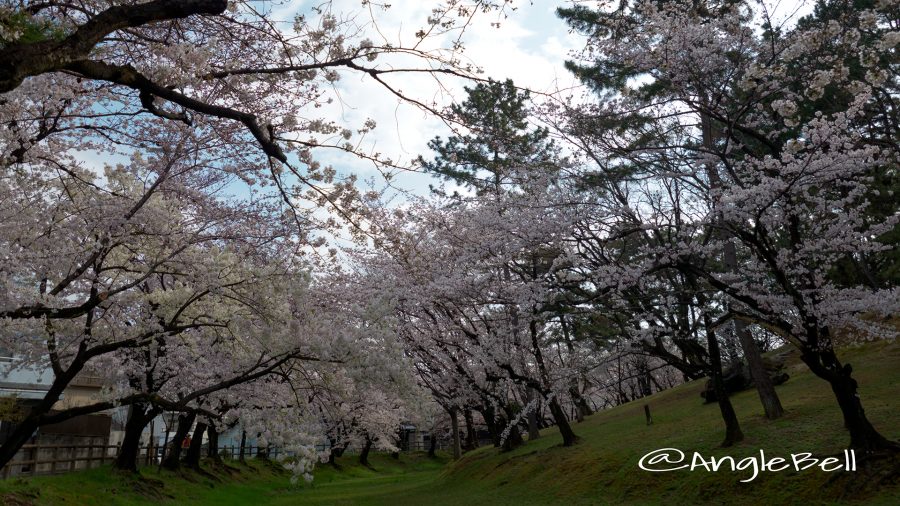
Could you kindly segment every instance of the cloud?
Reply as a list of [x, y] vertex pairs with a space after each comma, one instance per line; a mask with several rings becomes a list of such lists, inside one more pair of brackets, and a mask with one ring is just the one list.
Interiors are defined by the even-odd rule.
[[[482, 69], [482, 76], [500, 80], [511, 78], [520, 86], [539, 92], [551, 92], [560, 80], [572, 81], [562, 65], [568, 52], [583, 42], [568, 32], [564, 24], [543, 1], [540, 6], [522, 3], [518, 8], [504, 13], [478, 13], [462, 35], [464, 51], [455, 56]], [[360, 142], [360, 148], [379, 153], [401, 163], [408, 163], [419, 155], [428, 156], [427, 142], [436, 136], [446, 136], [451, 132], [442, 121], [418, 107], [400, 99], [369, 77], [353, 72], [342, 72], [342, 78], [335, 86], [335, 102], [317, 111], [353, 127], [372, 117], [378, 126]], [[419, 41], [415, 34], [418, 30], [428, 28], [427, 19], [434, 4], [417, 0], [393, 0], [389, 9], [360, 7], [360, 0], [334, 0], [330, 10], [341, 17], [350, 17], [363, 26], [359, 38], [368, 38], [379, 44], [410, 47]], [[411, 98], [440, 110], [465, 98], [463, 87], [470, 82], [457, 78], [406, 73], [384, 76], [387, 82]], [[381, 177], [369, 161], [333, 150], [319, 150], [317, 155], [323, 163], [332, 164], [341, 174], [354, 173], [362, 177]], [[418, 194], [426, 194], [431, 178], [420, 174], [400, 173], [393, 182], [398, 188]], [[417, 46], [424, 51], [439, 51], [450, 46], [459, 33], [426, 39]], [[382, 68], [390, 66], [423, 67], [427, 62], [409, 58], [383, 56], [374, 62]], [[297, 13], [305, 13], [311, 20], [313, 3], [294, 4], [295, 10], [279, 12], [279, 16], [291, 17]]]

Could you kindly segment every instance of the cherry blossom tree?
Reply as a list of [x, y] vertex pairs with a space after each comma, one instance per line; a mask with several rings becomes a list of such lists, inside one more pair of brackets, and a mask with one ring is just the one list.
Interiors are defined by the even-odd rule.
[[[896, 329], [878, 322], [877, 316], [895, 313], [896, 287], [837, 281], [832, 271], [845, 259], [869, 259], [888, 248], [880, 239], [896, 227], [897, 211], [869, 213], [872, 178], [896, 166], [895, 130], [881, 127], [894, 121], [892, 109], [877, 104], [895, 103], [896, 78], [889, 70], [897, 41], [891, 6], [884, 4], [833, 11], [829, 2], [822, 2], [818, 13], [791, 27], [775, 26], [766, 9], [747, 2], [676, 2], [642, 2], [611, 11], [575, 7], [561, 12], [589, 38], [580, 65], [571, 65], [592, 87], [617, 90], [593, 112], [599, 123], [629, 118], [619, 137], [632, 145], [603, 154], [625, 163], [639, 158], [651, 185], [642, 195], [662, 195], [662, 201], [693, 205], [690, 226], [671, 229], [665, 224], [644, 221], [643, 226], [658, 232], [685, 230], [659, 248], [645, 248], [645, 273], [672, 268], [687, 278], [696, 299], [705, 285], [725, 298], [712, 306], [703, 303], [706, 332], [719, 326], [708, 310], [717, 306], [722, 316], [763, 326], [798, 348], [811, 371], [831, 385], [850, 434], [850, 447], [869, 452], [894, 448], [866, 419], [849, 364], [842, 364], [835, 353], [835, 340], [859, 327], [870, 336], [896, 337]], [[632, 208], [651, 209], [653, 200], [627, 202]], [[697, 196], [690, 201], [682, 190]]]
[[[322, 243], [309, 237], [334, 223], [315, 213], [323, 205], [354, 221], [357, 195], [352, 173], [343, 179], [314, 159], [313, 151], [322, 147], [347, 151], [389, 167], [395, 163], [379, 154], [359, 151], [350, 140], [373, 129], [374, 121], [346, 126], [316, 112], [336, 99], [329, 89], [345, 72], [360, 74], [403, 100], [436, 113], [436, 107], [403, 94], [390, 76], [413, 73], [452, 77], [471, 77], [474, 70], [456, 58], [459, 47], [429, 50], [375, 44], [359, 35], [364, 28], [323, 4], [311, 16], [297, 15], [288, 26], [275, 17], [276, 3], [211, 0], [128, 2], [102, 0], [82, 2], [20, 2], [0, 7], [0, 119], [6, 127], [0, 135], [2, 237], [0, 241], [0, 340], [27, 364], [50, 365], [55, 376], [49, 391], [0, 449], [0, 461], [6, 462], [39, 425], [121, 405], [130, 405], [129, 432], [120, 466], [132, 469], [140, 431], [161, 409], [201, 417], [205, 425], [240, 419], [283, 442], [310, 403], [297, 402], [296, 388], [312, 388], [321, 374], [308, 371], [311, 362], [343, 360], [348, 341], [334, 336], [353, 327], [313, 303], [310, 252]], [[50, 414], [65, 387], [87, 366], [118, 371], [111, 388], [92, 404]], [[436, 3], [417, 39], [445, 38], [480, 11], [504, 8], [506, 2]], [[271, 403], [242, 402], [259, 396], [274, 399]], [[296, 464], [301, 474], [310, 470], [308, 464]]]

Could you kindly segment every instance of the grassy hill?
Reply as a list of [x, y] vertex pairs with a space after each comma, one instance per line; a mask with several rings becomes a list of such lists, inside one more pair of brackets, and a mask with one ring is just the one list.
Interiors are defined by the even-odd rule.
[[[900, 505], [899, 460], [850, 473], [826, 473], [819, 470], [764, 472], [748, 484], [739, 481], [751, 477], [750, 471], [708, 473], [702, 470], [650, 473], [637, 468], [641, 456], [655, 449], [670, 447], [711, 457], [758, 455], [761, 448], [771, 457], [810, 451], [817, 455], [840, 454], [849, 440], [828, 384], [810, 374], [794, 357], [789, 363], [790, 381], [776, 389], [788, 414], [775, 422], [765, 420], [755, 390], [745, 391], [732, 397], [746, 437], [742, 444], [728, 449], [718, 448], [724, 433], [716, 404], [703, 405], [699, 395], [703, 382], [694, 382], [597, 414], [574, 427], [581, 440], [574, 448], [563, 448], [553, 428], [543, 432], [543, 437], [507, 454], [488, 447], [468, 453], [460, 461], [430, 460], [421, 455], [404, 455], [399, 462], [383, 454], [372, 459], [374, 469], [361, 468], [348, 457], [342, 461], [340, 471], [323, 466], [312, 485], [291, 488], [285, 475], [263, 464], [215, 470], [208, 477], [189, 473], [174, 475], [145, 471], [142, 480], [124, 477], [103, 469], [63, 476], [0, 482], [0, 497], [21, 504], [165, 504], [269, 504], [460, 505], [479, 504], [506, 505], [547, 504], [831, 504], [848, 503]], [[875, 343], [843, 350], [841, 359], [852, 364], [870, 420], [889, 438], [900, 441], [900, 344]], [[647, 427], [642, 409], [645, 403], [651, 407], [654, 423]]]

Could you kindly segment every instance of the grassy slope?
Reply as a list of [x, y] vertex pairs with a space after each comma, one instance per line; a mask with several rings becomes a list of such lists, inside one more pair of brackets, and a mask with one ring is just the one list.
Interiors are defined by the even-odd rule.
[[[761, 504], [832, 503], [851, 494], [871, 504], [900, 504], [900, 486], [874, 485], [879, 477], [858, 473], [852, 480], [817, 471], [764, 473], [751, 483], [738, 483], [751, 474], [690, 472], [650, 473], [637, 469], [639, 457], [654, 449], [671, 447], [708, 456], [751, 456], [764, 449], [769, 457], [809, 451], [822, 455], [840, 453], [849, 441], [830, 387], [797, 362], [789, 370], [792, 378], [777, 389], [788, 415], [772, 423], [764, 419], [755, 390], [746, 391], [732, 397], [746, 437], [744, 443], [729, 449], [717, 448], [724, 434], [717, 404], [701, 405], [699, 394], [702, 382], [693, 382], [647, 398], [655, 420], [653, 426], [645, 426], [642, 400], [598, 414], [574, 428], [582, 440], [575, 449], [559, 448], [559, 436], [546, 430], [546, 437], [503, 456], [490, 449], [471, 453], [453, 467], [443, 478], [452, 488], [474, 492], [478, 489], [494, 489], [497, 504], [565, 502], [571, 504], [658, 504], [662, 498], [675, 505], [690, 501], [696, 503]], [[853, 364], [863, 402], [872, 423], [889, 438], [900, 441], [900, 424], [896, 415], [900, 390], [900, 346], [880, 343], [842, 351], [843, 360]], [[448, 498], [445, 504], [457, 504]]]
[[[467, 454], [461, 461], [444, 468], [444, 462], [406, 455], [399, 462], [381, 454], [372, 458], [375, 471], [359, 467], [346, 458], [341, 472], [325, 467], [317, 471], [313, 486], [289, 487], [286, 476], [256, 463], [238, 473], [217, 472], [221, 483], [194, 474], [176, 475], [147, 471], [143, 480], [133, 480], [102, 469], [55, 477], [0, 482], [0, 498], [28, 504], [150, 504], [171, 503], [208, 504], [268, 504], [461, 505], [490, 503], [494, 505], [553, 504], [684, 504], [830, 504], [852, 497], [866, 504], [899, 504], [900, 483], [878, 483], [879, 475], [860, 471], [852, 475], [829, 474], [818, 471], [763, 473], [752, 483], [738, 483], [750, 473], [687, 471], [648, 473], [636, 468], [641, 455], [658, 448], [672, 447], [709, 456], [751, 456], [763, 448], [770, 457], [808, 451], [821, 455], [840, 452], [849, 440], [829, 387], [798, 364], [790, 368], [791, 380], [777, 388], [788, 414], [774, 423], [764, 420], [755, 391], [742, 392], [732, 398], [747, 439], [739, 446], [728, 449], [717, 448], [723, 434], [716, 404], [701, 405], [699, 381], [683, 385], [647, 399], [654, 417], [653, 426], [644, 425], [643, 400], [603, 412], [574, 427], [581, 440], [575, 448], [562, 448], [553, 429], [546, 430], [542, 438], [504, 455], [489, 447]], [[896, 415], [900, 381], [900, 345], [880, 343], [844, 350], [841, 358], [853, 364], [869, 419], [888, 437], [900, 441], [900, 424]]]
[[427, 485], [437, 479], [447, 463], [446, 458], [429, 459], [422, 455], [405, 455], [399, 462], [386, 455], [373, 455], [371, 460], [379, 471], [364, 468], [353, 462], [342, 464], [340, 471], [327, 466], [317, 470], [315, 483], [311, 485], [291, 486], [287, 472], [273, 464], [250, 459], [244, 464], [229, 462], [223, 467], [206, 467], [202, 474], [187, 470], [176, 473], [154, 469], [143, 469], [139, 477], [113, 471], [108, 467], [61, 475], [0, 481], [0, 505], [51, 505], [74, 504], [114, 506], [161, 504], [221, 505], [268, 504], [342, 504], [347, 500], [356, 501], [377, 495], [388, 497]]

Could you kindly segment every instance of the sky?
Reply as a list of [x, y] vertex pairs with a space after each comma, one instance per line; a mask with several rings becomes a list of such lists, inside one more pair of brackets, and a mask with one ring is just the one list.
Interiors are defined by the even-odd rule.
[[[569, 30], [567, 26], [555, 13], [556, 8], [571, 3], [565, 0], [514, 0], [512, 9], [502, 13], [478, 13], [462, 38], [465, 49], [462, 56], [485, 71], [481, 76], [501, 80], [511, 78], [518, 86], [545, 93], [578, 86], [577, 80], [562, 66], [571, 53], [585, 45], [584, 37]], [[364, 138], [361, 146], [381, 153], [402, 164], [422, 155], [429, 158], [428, 141], [437, 136], [446, 136], [451, 132], [441, 120], [413, 105], [403, 102], [369, 78], [347, 70], [334, 89], [341, 99], [323, 110], [341, 123], [360, 125], [368, 118], [374, 119], [379, 126]], [[390, 43], [396, 46], [410, 46], [416, 41], [415, 32], [426, 25], [425, 21], [436, 2], [425, 0], [389, 0], [391, 7], [385, 10], [364, 8], [359, 0], [332, 0], [330, 9], [340, 17], [349, 16], [365, 27], [361, 38], [368, 37], [377, 44]], [[435, 101], [440, 108], [465, 99], [464, 85], [471, 84], [459, 79], [444, 79], [444, 89], [428, 77], [397, 74], [386, 79], [405, 93], [424, 102]], [[372, 178], [377, 188], [384, 189], [385, 181], [371, 163], [349, 154], [331, 150], [317, 153], [321, 162], [333, 165], [339, 174], [356, 173], [361, 179]], [[405, 191], [424, 196], [434, 179], [425, 174], [404, 172], [393, 179], [388, 193], [399, 193], [401, 202]], [[775, 20], [794, 19], [811, 11], [813, 0], [763, 0]], [[285, 21], [303, 13], [310, 19], [318, 16], [311, 10], [321, 4], [321, 0], [297, 0], [286, 3], [274, 14]], [[448, 46], [450, 38], [431, 40], [432, 47]], [[388, 63], [381, 58], [375, 62], [382, 66]]]
[[[584, 36], [570, 32], [566, 24], [554, 14], [557, 7], [568, 4], [567, 0], [514, 0], [513, 7], [501, 13], [478, 13], [462, 38], [465, 60], [484, 70], [482, 77], [500, 80], [511, 78], [518, 86], [542, 93], [574, 88], [578, 83], [562, 65], [571, 53], [584, 46]], [[451, 131], [439, 118], [397, 98], [370, 78], [354, 71], [345, 70], [332, 91], [338, 100], [314, 112], [352, 128], [361, 126], [368, 118], [374, 119], [378, 126], [361, 140], [360, 149], [380, 153], [404, 166], [419, 155], [429, 158], [428, 141], [437, 136], [446, 137]], [[392, 4], [389, 9], [365, 8], [361, 0], [331, 0], [331, 11], [340, 18], [350, 18], [363, 28], [358, 39], [369, 38], [377, 45], [410, 46], [416, 42], [415, 32], [426, 27], [426, 21], [436, 0], [382, 0]], [[429, 175], [411, 172], [398, 172], [389, 185], [372, 164], [349, 153], [332, 150], [320, 150], [316, 155], [321, 163], [332, 166], [342, 175], [355, 174], [362, 180], [371, 179], [376, 189], [385, 190], [393, 205], [402, 205], [408, 193], [425, 196], [435, 180]], [[438, 110], [465, 99], [464, 85], [472, 83], [461, 79], [445, 78], [439, 86], [433, 79], [423, 75], [393, 74], [385, 79], [415, 99], [428, 103], [435, 102]], [[323, 0], [286, 0], [272, 8], [272, 18], [283, 21], [286, 29], [290, 27], [295, 16], [301, 13], [313, 21], [320, 16], [313, 10], [322, 5]], [[812, 0], [766, 0], [771, 12], [782, 15], [809, 13]], [[446, 47], [452, 42], [450, 36], [430, 40], [430, 48]], [[99, 168], [103, 165], [90, 153], [84, 153], [83, 158]], [[372, 64], [384, 66], [392, 62], [381, 56]], [[247, 188], [234, 188], [237, 195], [245, 193]], [[350, 142], [360, 141], [357, 135]]]
[[[548, 92], [576, 84], [573, 78], [562, 65], [569, 52], [583, 45], [583, 38], [569, 32], [567, 26], [554, 14], [559, 2], [546, 0], [520, 1], [515, 3], [517, 8], [503, 13], [478, 13], [463, 37], [465, 59], [484, 70], [482, 77], [500, 80], [511, 78], [518, 86], [541, 92]], [[360, 125], [367, 118], [373, 118], [379, 126], [363, 140], [362, 146], [378, 151], [396, 161], [408, 162], [421, 154], [428, 156], [427, 142], [436, 136], [446, 136], [451, 132], [441, 120], [411, 104], [403, 102], [369, 78], [352, 72], [344, 72], [335, 89], [341, 100], [332, 105], [332, 111], [342, 124]], [[361, 11], [360, 0], [334, 0], [332, 12], [358, 13], [357, 22], [367, 23], [365, 35], [377, 45], [386, 41], [396, 46], [413, 44], [417, 30], [423, 27], [434, 3], [420, 0], [393, 0], [390, 8], [382, 12], [373, 9], [374, 24], [368, 11]], [[470, 84], [461, 79], [443, 79], [444, 89], [428, 77], [395, 74], [389, 78], [391, 83], [417, 99], [428, 103], [435, 101], [440, 109], [465, 98], [464, 85]], [[323, 151], [317, 154], [322, 162], [332, 164], [341, 174], [356, 173], [361, 179], [374, 178], [378, 187], [383, 188], [386, 182], [371, 164], [346, 153]], [[392, 180], [392, 191], [407, 191], [424, 196], [434, 179], [424, 174], [404, 172]], [[308, 13], [319, 1], [294, 2], [277, 14], [288, 19], [297, 13]], [[432, 46], [447, 45], [447, 38], [431, 41]], [[383, 60], [375, 60], [377, 64], [386, 65]]]

